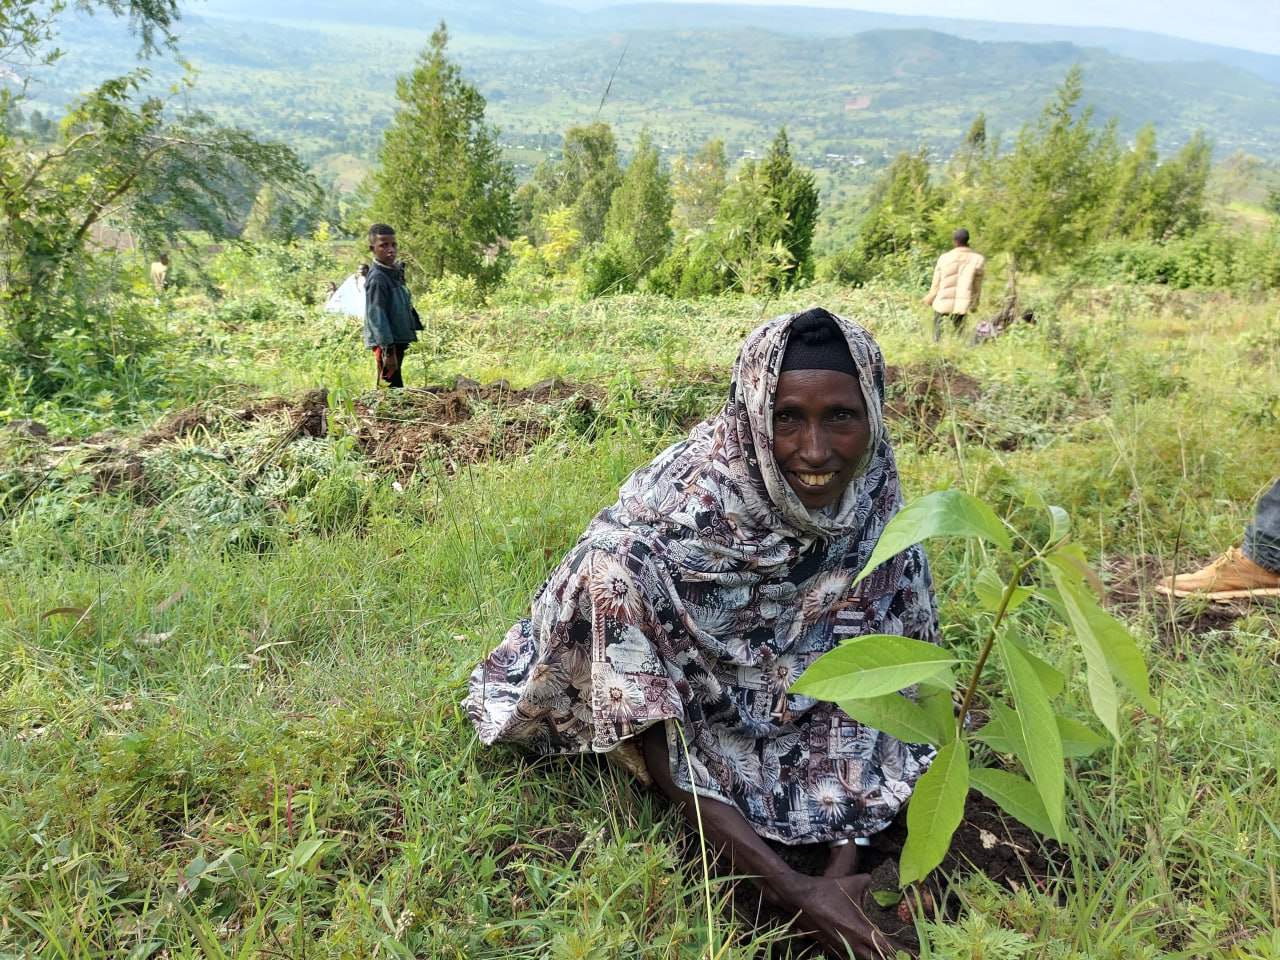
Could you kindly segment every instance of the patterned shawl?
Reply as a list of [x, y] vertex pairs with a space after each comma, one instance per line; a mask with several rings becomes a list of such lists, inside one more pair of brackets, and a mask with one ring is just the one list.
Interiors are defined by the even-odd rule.
[[634, 737], [655, 722], [665, 721], [675, 783], [738, 807], [760, 835], [792, 844], [867, 834], [883, 829], [904, 803], [931, 756], [931, 748], [906, 744], [855, 722], [833, 704], [786, 692], [807, 666], [844, 639], [876, 632], [937, 641], [936, 614], [927, 563], [918, 547], [902, 552], [850, 590], [901, 498], [896, 465], [883, 422], [884, 365], [879, 349], [863, 327], [837, 316], [857, 368], [872, 432], [867, 456], [840, 501], [824, 511], [809, 511], [791, 489], [773, 457], [773, 402], [789, 329], [798, 314], [767, 321], [746, 338], [736, 362], [728, 400], [722, 410], [628, 478], [615, 504], [600, 513], [540, 590], [528, 618], [519, 621], [472, 675], [466, 708], [484, 743], [514, 742], [541, 753], [610, 752], [634, 754]]

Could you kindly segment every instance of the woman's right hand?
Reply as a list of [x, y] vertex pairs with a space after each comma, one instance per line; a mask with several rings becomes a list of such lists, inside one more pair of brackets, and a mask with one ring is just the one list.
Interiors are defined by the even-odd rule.
[[795, 922], [796, 930], [815, 939], [835, 957], [847, 956], [850, 950], [857, 960], [882, 960], [893, 957], [897, 951], [910, 952], [904, 944], [879, 929], [866, 915], [863, 909], [864, 898], [869, 895], [870, 875], [808, 877], [797, 873], [787, 879], [786, 884], [776, 884], [775, 890], [799, 915]]

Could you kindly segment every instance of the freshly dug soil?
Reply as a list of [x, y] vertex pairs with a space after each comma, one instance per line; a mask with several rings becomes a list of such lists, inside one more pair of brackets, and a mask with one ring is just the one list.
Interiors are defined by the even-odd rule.
[[938, 425], [958, 408], [973, 406], [982, 395], [982, 383], [946, 361], [922, 361], [899, 367], [887, 366], [885, 380], [885, 413], [887, 419], [898, 422], [908, 435], [914, 434], [918, 441], [932, 442]]
[[[523, 455], [551, 432], [553, 419], [569, 405], [574, 416], [589, 417], [606, 393], [597, 386], [551, 379], [517, 390], [502, 380], [487, 385], [460, 377], [455, 385], [367, 393], [357, 398], [350, 408], [357, 422], [352, 431], [373, 468], [404, 479], [427, 462], [440, 462], [448, 475], [485, 460], [507, 460]], [[281, 448], [301, 437], [324, 437], [329, 433], [331, 413], [326, 389], [311, 389], [295, 400], [278, 397], [253, 398], [236, 407], [209, 401], [169, 415], [135, 438], [108, 431], [80, 442], [64, 442], [55, 452], [82, 451], [98, 492], [126, 489], [143, 503], [154, 503], [147, 481], [147, 460], [161, 447], [189, 437], [196, 443], [230, 439], [245, 425], [279, 421]], [[47, 430], [20, 422], [10, 428], [47, 445]]]
[[[435, 387], [402, 390], [394, 397], [378, 394], [365, 395], [355, 402], [354, 411], [359, 424], [355, 436], [374, 467], [404, 477], [416, 471], [422, 462], [438, 460], [450, 475], [469, 465], [488, 460], [509, 460], [523, 455], [550, 433], [553, 406], [569, 402], [577, 415], [589, 415], [606, 393], [598, 387], [552, 379], [515, 391], [504, 380], [485, 385], [461, 377], [453, 388]], [[487, 410], [487, 416], [476, 416], [482, 406]]]

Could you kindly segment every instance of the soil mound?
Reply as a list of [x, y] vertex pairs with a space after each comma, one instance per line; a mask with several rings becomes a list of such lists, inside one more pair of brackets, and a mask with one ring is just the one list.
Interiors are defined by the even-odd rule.
[[977, 380], [945, 360], [940, 362], [924, 361], [898, 367], [886, 366], [886, 397], [885, 410], [887, 418], [909, 426], [919, 439], [932, 439], [938, 425], [960, 407], [972, 407], [982, 395], [982, 384]]
[[460, 377], [454, 387], [409, 388], [399, 392], [363, 395], [352, 407], [357, 424], [354, 434], [363, 451], [375, 466], [404, 478], [426, 461], [439, 461], [449, 474], [484, 460], [509, 460], [523, 455], [551, 433], [555, 419], [563, 413], [589, 418], [606, 393], [598, 387], [552, 379], [518, 390], [501, 380], [486, 385]]
[[[1013, 892], [1028, 884], [1043, 890], [1053, 877], [1070, 870], [1066, 851], [1000, 811], [989, 799], [970, 791], [963, 818], [941, 867], [924, 884], [923, 896], [927, 911], [932, 900], [933, 916], [954, 917], [959, 905], [947, 898], [945, 878], [983, 874]], [[898, 862], [906, 836], [905, 824], [901, 817], [860, 852], [858, 871], [872, 875], [871, 891], [898, 891]], [[909, 909], [915, 905], [913, 895], [892, 906], [881, 906], [870, 894], [860, 907], [879, 928], [913, 949], [919, 947]], [[753, 886], [743, 881], [735, 887], [734, 908], [740, 920], [763, 930], [788, 928], [790, 919], [763, 901]], [[825, 843], [789, 847], [777, 843], [774, 848], [792, 868], [810, 875], [821, 875], [830, 851]], [[810, 942], [790, 938], [774, 946], [773, 960], [799, 960], [838, 959]]]
[[26, 444], [19, 467], [19, 499], [47, 484], [57, 467], [82, 465], [95, 493], [125, 491], [142, 503], [154, 505], [209, 472], [175, 470], [174, 460], [198, 459], [219, 473], [227, 487], [246, 495], [282, 460], [292, 460], [286, 453], [299, 438], [325, 438], [333, 430], [354, 438], [373, 469], [403, 479], [430, 464], [440, 464], [448, 475], [485, 460], [506, 460], [526, 454], [569, 417], [575, 425], [590, 424], [606, 394], [600, 387], [551, 379], [517, 390], [505, 381], [484, 384], [461, 377], [455, 385], [393, 391], [372, 391], [331, 409], [327, 389], [311, 389], [298, 398], [268, 397], [240, 398], [235, 405], [210, 400], [169, 415], [134, 437], [111, 429], [81, 441], [50, 442], [42, 425], [14, 424], [7, 433]]

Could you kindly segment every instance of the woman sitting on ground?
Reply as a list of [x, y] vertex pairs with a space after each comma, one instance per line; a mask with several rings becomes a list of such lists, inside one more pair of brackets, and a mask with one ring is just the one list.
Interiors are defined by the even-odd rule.
[[[848, 637], [884, 633], [937, 641], [936, 610], [926, 560], [917, 546], [901, 553], [850, 589], [901, 500], [896, 464], [882, 419], [884, 364], [876, 343], [858, 324], [817, 309], [768, 321], [749, 335], [740, 350], [725, 407], [626, 481], [615, 504], [602, 511], [537, 594], [531, 612], [473, 672], [466, 708], [484, 743], [513, 742], [540, 753], [602, 752], [665, 792], [715, 847], [726, 850], [736, 872], [751, 876], [767, 900], [797, 918], [798, 929], [839, 950], [846, 942], [859, 957], [891, 956], [895, 944], [866, 919], [860, 907], [869, 879], [856, 873], [856, 840], [883, 830], [906, 802], [932, 755], [932, 748], [905, 744], [853, 721], [835, 705], [787, 692], [808, 665]], [[829, 842], [833, 850], [823, 877], [809, 877], [790, 868], [765, 839], [790, 844]]]

